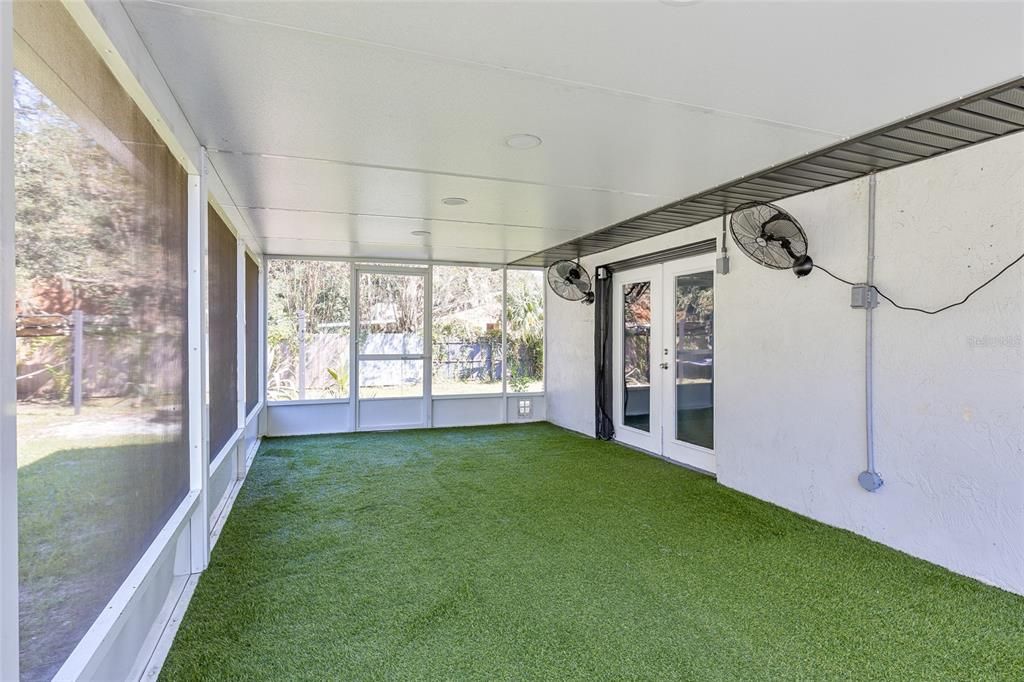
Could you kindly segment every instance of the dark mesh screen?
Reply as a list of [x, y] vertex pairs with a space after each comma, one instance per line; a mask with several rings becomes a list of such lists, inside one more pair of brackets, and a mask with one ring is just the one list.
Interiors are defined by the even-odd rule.
[[246, 412], [247, 416], [255, 408], [259, 401], [259, 268], [255, 261], [247, 254], [245, 260], [245, 299], [246, 313], [245, 338], [246, 360]]
[[237, 240], [212, 207], [208, 209], [208, 299], [209, 331], [209, 416], [210, 458], [215, 458], [238, 427], [237, 336]]
[[16, 179], [17, 373], [20, 653], [22, 680], [51, 680], [187, 494], [189, 487], [186, 320], [187, 174], [110, 71], [61, 3], [15, 3], [14, 149]]

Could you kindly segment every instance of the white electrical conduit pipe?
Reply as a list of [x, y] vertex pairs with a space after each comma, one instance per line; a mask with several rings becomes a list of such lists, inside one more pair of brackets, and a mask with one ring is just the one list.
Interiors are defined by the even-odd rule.
[[[876, 469], [874, 442], [873, 393], [873, 309], [878, 303], [872, 300], [865, 308], [866, 319], [865, 328], [865, 424], [866, 446], [866, 468], [858, 477], [859, 484], [868, 492], [874, 492], [883, 485], [883, 481]], [[876, 195], [876, 177], [873, 172], [869, 177], [868, 209], [867, 260], [866, 285], [870, 288], [874, 283]]]

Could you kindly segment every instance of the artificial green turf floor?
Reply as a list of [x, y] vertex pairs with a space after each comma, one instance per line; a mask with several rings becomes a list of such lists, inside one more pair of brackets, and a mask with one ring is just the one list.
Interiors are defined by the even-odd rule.
[[613, 444], [598, 442], [543, 424], [265, 440], [193, 598], [161, 676], [165, 680], [579, 679], [802, 680], [830, 679], [1019, 680], [1024, 673], [1024, 600], [722, 487], [714, 480]]

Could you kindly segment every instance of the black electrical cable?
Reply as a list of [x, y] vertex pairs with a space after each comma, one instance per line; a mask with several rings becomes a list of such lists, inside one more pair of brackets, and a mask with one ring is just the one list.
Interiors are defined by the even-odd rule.
[[[918, 312], [930, 315], [937, 314], [966, 302], [976, 293], [991, 283], [1015, 265], [1024, 259], [1024, 253], [1021, 254], [986, 281], [967, 294], [964, 298], [957, 302], [932, 310], [898, 304], [874, 285], [869, 285], [876, 293], [898, 309]], [[822, 271], [834, 279], [850, 286], [856, 286], [856, 284], [834, 274], [816, 262], [813, 267]]]

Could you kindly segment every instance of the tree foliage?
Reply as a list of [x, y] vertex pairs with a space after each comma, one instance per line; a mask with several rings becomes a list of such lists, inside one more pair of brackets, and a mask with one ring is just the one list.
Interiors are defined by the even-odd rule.
[[[459, 365], [452, 373], [460, 381], [500, 379], [501, 367], [506, 366], [514, 391], [538, 384], [543, 374], [543, 281], [536, 271], [508, 271], [508, 355], [501, 354], [502, 272], [500, 268], [452, 266], [435, 266], [432, 271], [432, 359], [436, 370], [445, 365]], [[306, 313], [307, 382], [320, 380], [309, 375], [309, 366], [330, 364], [326, 373], [334, 386], [347, 391], [347, 356], [311, 362], [312, 334], [347, 332], [350, 321], [350, 265], [346, 263], [310, 260], [271, 260], [268, 270], [269, 353], [269, 389], [280, 397], [295, 396], [298, 350], [298, 312]], [[405, 337], [404, 343], [414, 343], [423, 329], [424, 280], [420, 277], [367, 272], [360, 275], [358, 340], [362, 349], [373, 339]]]

